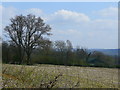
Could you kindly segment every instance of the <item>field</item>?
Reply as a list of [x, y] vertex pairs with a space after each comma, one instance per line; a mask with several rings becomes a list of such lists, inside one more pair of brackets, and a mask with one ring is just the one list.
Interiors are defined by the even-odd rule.
[[19, 65], [17, 65], [3, 64], [2, 72], [3, 84], [2, 86], [5, 88], [41, 88], [118, 88], [118, 69], [110, 68], [104, 68], [86, 67], [66, 66], [52, 65], [45, 65], [43, 64], [31, 66]]

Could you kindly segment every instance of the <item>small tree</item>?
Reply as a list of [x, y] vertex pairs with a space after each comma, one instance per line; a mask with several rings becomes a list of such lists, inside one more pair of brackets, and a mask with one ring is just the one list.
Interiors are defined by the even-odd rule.
[[57, 51], [64, 52], [64, 51], [66, 48], [66, 43], [64, 41], [60, 40], [56, 41], [55, 42], [55, 48]]
[[56, 42], [55, 40], [54, 46], [55, 44], [54, 48], [55, 48], [57, 52], [55, 53], [57, 53], [56, 57], [58, 58], [58, 64], [61, 63], [62, 60], [62, 64], [63, 62], [65, 65], [65, 60], [64, 56], [65, 58], [64, 54], [65, 56], [66, 47], [66, 43], [65, 42], [61, 40], [57, 40]]
[[39, 17], [35, 17], [35, 15], [32, 15], [30, 14], [26, 16], [21, 15], [19, 16], [14, 17], [16, 18], [12, 18], [10, 19], [11, 23], [8, 27], [7, 25], [4, 30], [6, 31], [13, 42], [15, 43], [19, 50], [20, 57], [21, 63], [22, 61], [22, 54], [23, 52], [21, 51], [23, 47], [25, 54], [26, 52], [27, 58], [26, 63], [29, 64], [31, 63], [31, 61], [30, 57], [33, 50], [33, 49], [37, 47], [39, 42], [44, 39], [43, 35], [50, 35], [50, 33], [49, 33], [51, 29], [49, 25], [45, 25], [45, 24], [41, 18]]
[[73, 55], [72, 51], [73, 47], [71, 42], [68, 40], [66, 42], [66, 50], [67, 48], [66, 57], [66, 64], [72, 63], [71, 62], [71, 60], [73, 64]]

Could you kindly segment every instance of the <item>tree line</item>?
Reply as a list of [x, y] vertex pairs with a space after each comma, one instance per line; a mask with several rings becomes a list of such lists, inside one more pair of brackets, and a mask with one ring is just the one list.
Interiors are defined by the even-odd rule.
[[[73, 48], [71, 43], [68, 39], [66, 42], [61, 40], [55, 41], [56, 42], [51, 42], [46, 40], [41, 43], [43, 44], [39, 46], [35, 49], [33, 51], [31, 55], [31, 64], [48, 64], [61, 65], [78, 66], [87, 66], [104, 67], [118, 67], [117, 64], [118, 62], [116, 58], [118, 57], [116, 56], [109, 56], [97, 51], [91, 52], [90, 52], [86, 49], [77, 47], [76, 49]], [[19, 58], [20, 56], [19, 52], [19, 48], [15, 46], [12, 42], [3, 42], [3, 46], [2, 57], [3, 63], [7, 63], [16, 64], [27, 64], [27, 55], [24, 55], [22, 62], [23, 61], [22, 63], [21, 63], [21, 59]]]
[[54, 42], [49, 40], [48, 36], [52, 35], [51, 32], [51, 28], [50, 26], [45, 24], [43, 20], [39, 17], [37, 17], [34, 15], [29, 14], [29, 15], [26, 16], [20, 15], [10, 19], [11, 23], [12, 24], [10, 24], [4, 28], [5, 31], [10, 40], [4, 41], [2, 43], [2, 57], [3, 63], [22, 64], [48, 64], [63, 65], [82, 66], [90, 66], [109, 67], [118, 67], [118, 56], [109, 56], [104, 54], [100, 52], [95, 51], [93, 52], [89, 52], [87, 49], [78, 47], [74, 48], [73, 47], [71, 42], [70, 41], [70, 40], [65, 41], [61, 40], [54, 41]]

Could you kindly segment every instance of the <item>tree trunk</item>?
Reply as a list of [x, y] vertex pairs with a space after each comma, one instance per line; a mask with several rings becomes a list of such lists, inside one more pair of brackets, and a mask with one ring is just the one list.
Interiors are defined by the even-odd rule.
[[22, 61], [21, 56], [21, 52], [22, 54], [21, 49], [21, 47], [19, 47], [19, 59], [20, 59], [19, 63], [20, 65]]
[[19, 46], [18, 48], [19, 52], [18, 50], [19, 56], [19, 64], [22, 64], [23, 63], [24, 51], [23, 52], [21, 46]]
[[31, 53], [29, 52], [27, 52], [27, 65], [30, 65], [31, 63], [31, 61], [30, 57]]

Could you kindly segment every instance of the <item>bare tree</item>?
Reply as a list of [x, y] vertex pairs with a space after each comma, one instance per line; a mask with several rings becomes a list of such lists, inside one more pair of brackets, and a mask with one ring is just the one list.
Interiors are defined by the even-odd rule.
[[68, 40], [66, 42], [67, 46], [67, 50], [70, 51], [73, 49], [72, 43]]
[[64, 64], [65, 62], [65, 54], [64, 56], [66, 49], [66, 43], [65, 42], [61, 40], [57, 40], [56, 42], [55, 40], [54, 46], [55, 44], [54, 48], [58, 51], [57, 52], [60, 54], [55, 57], [59, 57], [58, 61], [57, 61], [59, 65], [59, 61], [61, 60]]
[[63, 52], [66, 48], [66, 43], [64, 41], [60, 40], [56, 41], [55, 42], [55, 49], [58, 51]]
[[19, 49], [21, 63], [22, 61], [22, 51], [21, 51], [23, 47], [25, 54], [26, 52], [27, 57], [26, 61], [28, 65], [29, 64], [31, 63], [31, 61], [30, 57], [32, 52], [35, 47], [36, 49], [36, 47], [41, 40], [43, 40], [44, 37], [42, 36], [47, 35], [51, 35], [50, 32], [51, 29], [49, 25], [46, 25], [40, 17], [35, 17], [35, 15], [32, 15], [30, 14], [26, 16], [20, 15], [10, 19], [11, 23], [8, 27], [7, 25], [4, 30], [7, 32], [12, 41], [16, 44]]
[[73, 57], [72, 51], [73, 47], [71, 41], [67, 40], [66, 43], [67, 50], [66, 55], [66, 64], [69, 64], [69, 61], [72, 60], [72, 55]]
[[44, 40], [41, 40], [39, 43], [38, 49], [41, 51], [44, 51], [42, 52], [46, 55], [48, 55], [48, 54], [50, 51], [52, 47], [52, 41], [48, 40], [50, 39], [44, 38]]

